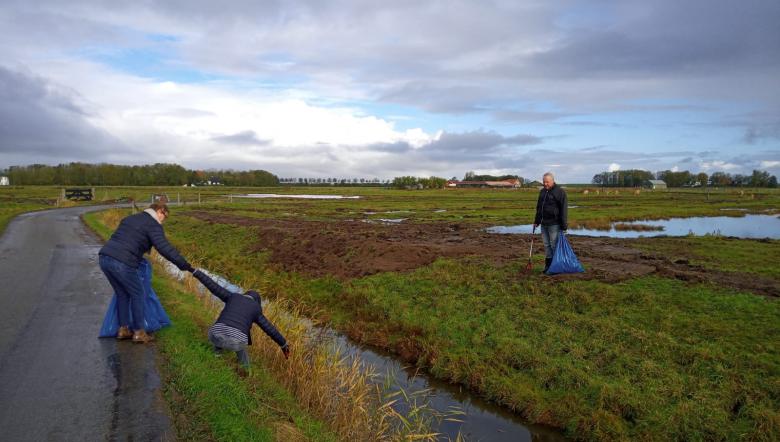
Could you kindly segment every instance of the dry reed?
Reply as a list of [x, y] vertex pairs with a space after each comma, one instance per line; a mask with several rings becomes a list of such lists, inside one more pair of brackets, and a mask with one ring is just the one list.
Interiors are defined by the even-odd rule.
[[[325, 328], [314, 327], [295, 305], [285, 300], [264, 301], [263, 314], [283, 332], [291, 348], [290, 358], [286, 360], [276, 344], [255, 327], [251, 330], [253, 345], [248, 349], [255, 363], [261, 362], [296, 398], [301, 407], [324, 421], [344, 441], [440, 440], [442, 435], [431, 430], [432, 424], [443, 419], [456, 420], [460, 413], [457, 409], [442, 413], [430, 407], [427, 390], [410, 393], [382, 382], [373, 367], [364, 364], [357, 356], [343, 354]], [[205, 306], [216, 316], [223, 304], [203, 292], [195, 279], [188, 275], [184, 279], [184, 286], [192, 293], [197, 294]], [[397, 412], [399, 408], [409, 410], [403, 414]], [[459, 434], [456, 440], [464, 440]]]

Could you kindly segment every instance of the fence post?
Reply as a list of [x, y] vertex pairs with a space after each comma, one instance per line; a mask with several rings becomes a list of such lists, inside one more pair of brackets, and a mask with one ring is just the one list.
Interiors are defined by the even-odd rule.
[[201, 204], [201, 195], [199, 191], [198, 196], [198, 206], [202, 205]]
[[177, 192], [177, 205], [180, 205], [180, 193]]

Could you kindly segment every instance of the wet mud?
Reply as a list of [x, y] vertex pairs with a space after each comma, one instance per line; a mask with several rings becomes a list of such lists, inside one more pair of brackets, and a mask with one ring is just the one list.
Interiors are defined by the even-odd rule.
[[[270, 255], [270, 261], [282, 269], [316, 277], [329, 275], [344, 280], [366, 276], [382, 272], [405, 272], [430, 264], [439, 258], [479, 257], [499, 265], [507, 265], [527, 260], [532, 235], [504, 235], [485, 232], [487, 225], [454, 223], [396, 223], [391, 225], [363, 220], [323, 221], [260, 219], [221, 212], [193, 211], [187, 215], [206, 222], [252, 227], [256, 234], [248, 246], [250, 251], [267, 251]], [[723, 288], [773, 297], [780, 297], [780, 281], [760, 275], [719, 271], [690, 264], [688, 260], [644, 252], [637, 245], [637, 240], [599, 237], [569, 236], [569, 240], [586, 270], [583, 274], [557, 275], [554, 280], [596, 280], [612, 283], [647, 275], [655, 275], [695, 283], [711, 283]], [[538, 234], [534, 240], [534, 254], [540, 256], [545, 254]], [[521, 272], [517, 277], [529, 277]]]

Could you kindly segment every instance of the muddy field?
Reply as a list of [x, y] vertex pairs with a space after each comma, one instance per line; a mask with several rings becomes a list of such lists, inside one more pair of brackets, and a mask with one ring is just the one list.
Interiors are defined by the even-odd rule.
[[[398, 272], [409, 271], [431, 263], [440, 257], [457, 258], [472, 256], [487, 259], [500, 266], [527, 259], [532, 235], [507, 235], [486, 233], [482, 225], [451, 223], [388, 224], [363, 220], [331, 221], [273, 220], [244, 217], [231, 214], [200, 211], [191, 211], [188, 215], [205, 222], [249, 226], [257, 232], [257, 236], [249, 246], [251, 251], [269, 251], [271, 262], [286, 270], [317, 277], [328, 275], [344, 280], [385, 272]], [[655, 274], [691, 282], [708, 282], [726, 288], [776, 297], [780, 296], [780, 283], [774, 279], [752, 274], [720, 272], [691, 265], [682, 253], [677, 257], [660, 256], [639, 250], [636, 246], [638, 240], [570, 236], [570, 242], [587, 271], [583, 274], [557, 275], [556, 280], [578, 279], [617, 282], [639, 276]], [[535, 255], [543, 255], [542, 243], [537, 235], [534, 246]], [[518, 272], [519, 278], [528, 276]]]

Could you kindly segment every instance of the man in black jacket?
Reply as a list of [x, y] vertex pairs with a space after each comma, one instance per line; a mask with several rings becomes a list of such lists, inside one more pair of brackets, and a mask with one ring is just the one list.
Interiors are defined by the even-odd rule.
[[556, 185], [552, 172], [546, 172], [543, 177], [543, 188], [540, 192], [537, 203], [534, 224], [534, 229], [541, 224], [541, 231], [545, 248], [545, 266], [543, 272], [546, 272], [551, 264], [560, 231], [566, 232], [568, 224], [567, 208], [568, 210], [567, 196], [565, 192], [561, 187]]
[[[153, 339], [144, 329], [144, 291], [137, 271], [144, 254], [149, 252], [152, 246], [164, 257], [180, 269], [192, 272], [193, 268], [167, 240], [163, 231], [162, 224], [169, 214], [167, 205], [154, 203], [144, 211], [124, 218], [108, 241], [99, 252], [99, 264], [117, 296], [117, 307], [120, 327], [116, 339], [131, 339], [137, 343], [146, 343]], [[129, 316], [132, 311], [132, 325]]]
[[193, 274], [212, 294], [224, 302], [225, 306], [215, 323], [210, 328], [208, 334], [209, 339], [218, 353], [224, 350], [235, 351], [239, 361], [245, 368], [249, 368], [249, 360], [246, 349], [247, 345], [251, 345], [251, 328], [253, 323], [257, 324], [281, 349], [286, 359], [289, 357], [289, 346], [285, 339], [275, 326], [263, 315], [261, 299], [256, 291], [250, 290], [242, 294], [229, 291], [218, 284], [201, 270], [196, 270]]

